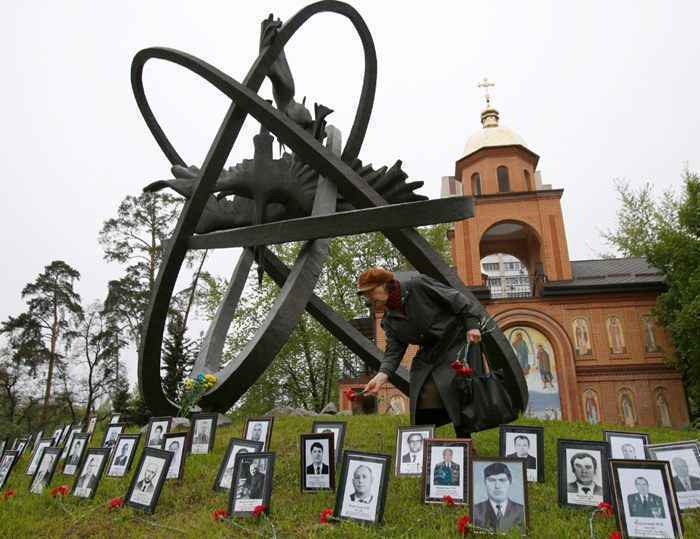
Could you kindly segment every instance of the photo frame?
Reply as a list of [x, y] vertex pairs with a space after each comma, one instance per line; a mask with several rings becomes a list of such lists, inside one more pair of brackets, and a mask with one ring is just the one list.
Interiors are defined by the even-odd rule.
[[269, 450], [272, 431], [274, 423], [274, 417], [270, 416], [264, 417], [248, 418], [246, 421], [243, 434], [244, 439], [255, 441], [262, 441], [264, 445], [263, 451], [266, 452]]
[[455, 504], [464, 505], [469, 504], [469, 478], [471, 454], [471, 442], [465, 439], [452, 439], [430, 438], [424, 440], [421, 490], [423, 503], [444, 503], [444, 496], [451, 496]]
[[526, 463], [526, 468], [527, 480], [530, 482], [544, 482], [544, 427], [538, 426], [514, 425], [501, 425], [499, 431], [499, 453], [501, 457], [508, 458], [523, 458]]
[[617, 509], [615, 513], [619, 529], [623, 538], [654, 537], [672, 537], [682, 539], [684, 535], [682, 519], [677, 497], [673, 487], [670, 463], [668, 461], [644, 460], [610, 459], [609, 464], [613, 495]]
[[206, 454], [210, 453], [214, 445], [218, 419], [218, 413], [195, 413], [191, 415], [192, 427], [192, 435], [190, 449], [190, 454]]
[[124, 498], [125, 504], [153, 515], [157, 505], [173, 455], [170, 451], [151, 447], [144, 447], [137, 467]]
[[124, 423], [114, 423], [108, 425], [106, 429], [101, 447], [112, 448], [116, 443], [118, 438], [125, 430], [127, 425]]
[[[528, 485], [525, 459], [519, 458], [485, 457], [481, 458], [476, 457], [471, 460], [469, 498], [470, 515], [472, 523], [479, 528], [486, 529], [501, 533], [506, 533], [515, 527], [520, 528], [522, 535], [526, 535], [529, 524], [528, 497]], [[497, 518], [500, 511], [501, 517]]]
[[80, 466], [89, 444], [90, 435], [86, 433], [74, 435], [67, 453], [67, 456], [64, 462], [63, 471], [63, 475], [74, 475]]
[[99, 419], [95, 416], [91, 416], [93, 417], [90, 417], [86, 431], [87, 433], [92, 434], [93, 434], [97, 423], [97, 419]]
[[25, 450], [28, 446], [29, 442], [28, 438], [24, 437], [26, 438], [18, 438], [15, 443], [14, 450], [18, 451], [20, 458], [21, 458]]
[[609, 447], [607, 442], [599, 441], [560, 439], [557, 442], [558, 468], [558, 500], [560, 505], [583, 508], [595, 507], [603, 501], [610, 502], [610, 496], [609, 469], [607, 465], [609, 458]]
[[12, 450], [5, 450], [0, 455], [0, 489], [4, 488], [5, 485], [9, 477], [12, 472], [15, 465], [19, 459], [19, 452]]
[[333, 432], [323, 433], [300, 434], [300, 488], [302, 492], [313, 492], [323, 490], [335, 490], [335, 471], [334, 436]]
[[67, 438], [70, 432], [72, 425], [73, 424], [66, 424], [63, 428], [59, 441], [58, 446], [64, 446]]
[[342, 458], [347, 423], [343, 421], [313, 421], [312, 426], [312, 433], [322, 433], [329, 432], [334, 434], [334, 450], [336, 461], [336, 470], [339, 466]]
[[107, 472], [107, 477], [124, 477], [129, 470], [134, 459], [141, 437], [140, 433], [134, 434], [121, 434], [119, 435], [112, 451], [112, 457]]
[[385, 454], [368, 453], [354, 450], [344, 450], [343, 455], [342, 466], [336, 498], [333, 516], [338, 519], [349, 520], [369, 524], [380, 524], [383, 520], [390, 470], [390, 456]]
[[49, 447], [44, 449], [40, 460], [36, 470], [29, 484], [29, 492], [35, 494], [42, 494], [44, 489], [49, 486], [59, 461], [61, 449], [56, 447]]
[[5, 438], [0, 438], [0, 456], [3, 454], [7, 446], [7, 439]]
[[163, 435], [163, 443], [162, 448], [172, 453], [173, 457], [166, 474], [166, 479], [173, 479], [180, 480], [183, 474], [185, 461], [189, 450], [189, 432], [174, 432]]
[[610, 459], [639, 460], [644, 460], [646, 457], [645, 446], [650, 444], [650, 439], [648, 433], [622, 431], [604, 430], [603, 433], [605, 441], [610, 445]]
[[121, 418], [121, 414], [119, 413], [112, 413], [110, 417], [109, 424], [119, 423]]
[[230, 490], [234, 475], [235, 461], [236, 456], [239, 452], [248, 453], [258, 453], [262, 452], [264, 444], [261, 440], [257, 442], [234, 437], [229, 440], [228, 446], [220, 465], [213, 487], [213, 491], [224, 491], [228, 492]]
[[396, 446], [394, 459], [396, 476], [421, 476], [423, 468], [423, 450], [424, 446], [423, 441], [434, 437], [435, 425], [418, 425], [416, 426], [398, 426], [396, 436]]
[[87, 499], [92, 499], [96, 492], [108, 462], [111, 451], [109, 448], [89, 448], [81, 465], [77, 474], [71, 490], [71, 495], [77, 497]]
[[53, 441], [52, 444], [54, 446], [58, 446], [60, 442], [61, 437], [63, 430], [64, 427], [60, 426], [54, 430], [54, 432], [52, 436]]
[[66, 459], [68, 452], [72, 444], [73, 438], [78, 434], [82, 432], [81, 426], [72, 425], [69, 431], [69, 434], [65, 442], [62, 453], [61, 452], [60, 460], [63, 461]]
[[669, 462], [672, 480], [672, 484], [678, 500], [680, 509], [685, 510], [700, 507], [700, 446], [696, 440], [646, 445], [646, 453], [649, 459]]
[[233, 517], [240, 516], [251, 517], [256, 506], [264, 506], [266, 514], [269, 514], [275, 462], [275, 453], [268, 452], [252, 453], [239, 453], [235, 457], [233, 480], [229, 495], [229, 514]]
[[152, 417], [149, 421], [146, 431], [145, 442], [145, 447], [162, 448], [163, 435], [171, 431], [170, 430], [172, 425], [172, 416], [164, 416], [162, 417]]
[[53, 442], [53, 438], [46, 438], [38, 440], [39, 442], [34, 449], [24, 474], [28, 475], [33, 476], [41, 458], [41, 455], [46, 448], [51, 446]]
[[[43, 436], [43, 430], [39, 430], [34, 436], [33, 441], [32, 447], [33, 445], [32, 451], [34, 452]], [[0, 447], [0, 454], [2, 453], [2, 449]]]

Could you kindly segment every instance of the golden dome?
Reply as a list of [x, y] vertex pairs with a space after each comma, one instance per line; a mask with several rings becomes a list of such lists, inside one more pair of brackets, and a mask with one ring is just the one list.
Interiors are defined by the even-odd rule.
[[464, 156], [469, 155], [482, 148], [489, 147], [519, 145], [525, 147], [527, 146], [523, 138], [512, 130], [498, 125], [499, 114], [496, 109], [490, 107], [481, 112], [481, 120], [483, 127], [469, 137], [465, 146]]

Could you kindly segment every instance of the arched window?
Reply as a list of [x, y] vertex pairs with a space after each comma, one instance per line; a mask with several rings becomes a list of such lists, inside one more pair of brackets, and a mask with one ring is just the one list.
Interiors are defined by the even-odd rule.
[[619, 399], [620, 413], [623, 424], [627, 426], [635, 426], [637, 422], [634, 404], [634, 399], [632, 393], [626, 389], [622, 389], [619, 394]]
[[593, 390], [589, 389], [584, 392], [584, 410], [587, 423], [588, 422], [591, 424], [597, 424], [601, 421], [600, 416], [600, 412], [598, 400], [596, 393]]
[[658, 422], [659, 426], [666, 427], [672, 427], [672, 422], [669, 409], [668, 402], [665, 396], [663, 388], [659, 388], [656, 393], [656, 402], [657, 414]]
[[508, 168], [504, 166], [498, 166], [497, 170], [498, 188], [499, 192], [509, 192], [510, 190]]
[[481, 194], [481, 182], [479, 173], [473, 173], [471, 177], [471, 181], [472, 195], [475, 196], [480, 196]]
[[533, 190], [532, 187], [530, 174], [528, 170], [524, 170], [525, 186], [526, 190], [529, 191]]

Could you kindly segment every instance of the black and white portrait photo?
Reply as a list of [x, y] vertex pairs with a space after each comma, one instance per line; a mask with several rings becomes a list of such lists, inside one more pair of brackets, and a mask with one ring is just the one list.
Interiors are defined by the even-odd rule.
[[86, 432], [90, 434], [94, 433], [94, 432], [97, 422], [98, 417], [94, 416], [89, 419], [89, 420]]
[[672, 487], [670, 465], [667, 461], [624, 460], [612, 459], [610, 463], [615, 501], [618, 508], [618, 521], [624, 537], [644, 537], [667, 538], [682, 537], [682, 526], [680, 512]]
[[527, 512], [527, 484], [525, 462], [521, 459], [502, 459], [474, 458], [471, 468], [472, 473], [471, 480], [470, 512], [472, 521], [476, 526], [498, 532], [507, 532], [515, 527], [519, 528], [522, 534], [526, 532], [528, 523]]
[[356, 520], [361, 522], [376, 523], [382, 522], [389, 473], [390, 457], [386, 455], [367, 453], [356, 451], [345, 451], [343, 457], [342, 473], [337, 492], [334, 514], [336, 518]]
[[125, 500], [126, 504], [143, 510], [148, 513], [153, 513], [157, 504], [173, 455], [170, 451], [149, 447], [144, 447], [137, 469], [132, 478]]
[[51, 445], [56, 446], [58, 446], [60, 442], [61, 436], [63, 431], [63, 427], [58, 427], [54, 432], [52, 436], [53, 441]]
[[82, 466], [78, 474], [72, 489], [71, 495], [82, 498], [91, 498], [94, 496], [100, 481], [111, 450], [108, 448], [90, 448], [87, 452]]
[[648, 434], [644, 433], [639, 433], [619, 431], [613, 431], [605, 430], [604, 433], [605, 440], [609, 443], [610, 451], [610, 458], [616, 459], [639, 460], [644, 460], [646, 457], [645, 446], [650, 443]]
[[500, 428], [499, 440], [500, 456], [507, 458], [520, 458], [525, 460], [527, 479], [530, 482], [544, 482], [544, 466], [538, 465], [544, 461], [544, 431], [543, 427], [526, 426], [518, 425], [502, 425]]
[[395, 475], [419, 476], [422, 473], [423, 461], [423, 441], [434, 436], [434, 426], [430, 425], [424, 426], [401, 426], [397, 427], [396, 449], [395, 460]]
[[198, 413], [192, 415], [192, 427], [191, 454], [206, 454], [210, 452], [214, 444], [218, 415], [211, 413]]
[[263, 442], [264, 446], [263, 451], [267, 451], [269, 449], [272, 430], [274, 419], [273, 417], [261, 417], [257, 418], [251, 418], [247, 419], [244, 430], [244, 439]]
[[61, 461], [63, 461], [67, 458], [69, 451], [72, 446], [73, 438], [83, 430], [80, 426], [74, 426], [70, 428], [69, 434], [62, 452], [60, 458]]
[[133, 460], [141, 435], [138, 433], [136, 434], [120, 434], [117, 440], [112, 455], [112, 459], [107, 472], [108, 477], [123, 477], [129, 469]]
[[231, 487], [234, 471], [236, 454], [240, 453], [255, 453], [262, 452], [263, 448], [263, 443], [259, 441], [255, 442], [238, 438], [231, 438], [229, 442], [227, 450], [223, 458], [213, 486], [215, 491], [228, 491]]
[[334, 437], [334, 450], [336, 466], [337, 469], [341, 459], [347, 423], [346, 422], [340, 421], [314, 421], [312, 425], [312, 433], [332, 433]]
[[177, 432], [164, 435], [163, 448], [173, 454], [173, 457], [166, 475], [166, 479], [181, 479], [185, 461], [189, 433], [185, 432]]
[[327, 490], [334, 490], [335, 486], [334, 434], [330, 433], [319, 433], [317, 434], [302, 434], [300, 443], [301, 459], [301, 491]]
[[255, 508], [260, 505], [265, 507], [268, 513], [270, 502], [274, 470], [275, 454], [266, 452], [258, 453], [250, 453], [239, 451], [236, 457], [234, 465], [234, 477], [230, 491], [229, 502], [229, 511], [231, 515], [242, 516], [250, 516]]
[[113, 424], [118, 423], [120, 422], [121, 416], [119, 413], [115, 413], [111, 415], [110, 419], [109, 424]]
[[31, 480], [29, 489], [32, 494], [42, 494], [43, 490], [50, 484], [52, 478], [58, 462], [61, 450], [55, 447], [47, 447], [43, 452], [34, 475]]
[[156, 417], [150, 419], [146, 433], [146, 447], [161, 448], [163, 441], [163, 436], [169, 432], [172, 419], [171, 417]]
[[561, 505], [586, 506], [594, 507], [608, 499], [607, 465], [608, 457], [608, 443], [576, 440], [566, 440], [558, 439], [559, 501]]
[[646, 449], [650, 459], [670, 462], [672, 477], [672, 482], [681, 510], [690, 509], [700, 507], [700, 450], [696, 441], [685, 441], [672, 443], [648, 445]]
[[451, 496], [456, 504], [468, 504], [468, 482], [470, 447], [468, 441], [452, 439], [426, 439], [425, 444], [423, 483], [423, 501], [429, 503], [443, 503], [443, 496]]
[[18, 459], [18, 452], [14, 451], [5, 451], [1, 454], [0, 463], [0, 489], [2, 489], [11, 473], [14, 466]]
[[106, 430], [102, 446], [103, 447], [111, 449], [115, 445], [120, 434], [125, 430], [126, 424], [123, 423], [109, 424]]
[[63, 473], [66, 475], [74, 475], [80, 464], [89, 442], [90, 435], [86, 433], [87, 434], [77, 434], [73, 437], [64, 465]]
[[51, 446], [53, 441], [52, 438], [47, 438], [43, 439], [40, 439], [38, 443], [35, 448], [26, 471], [26, 475], [34, 475], [44, 450], [45, 449]]

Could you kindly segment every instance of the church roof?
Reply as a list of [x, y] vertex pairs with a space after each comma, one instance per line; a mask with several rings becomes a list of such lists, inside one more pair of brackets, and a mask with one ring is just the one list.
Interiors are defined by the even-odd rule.
[[517, 145], [527, 147], [526, 143], [523, 138], [511, 129], [507, 127], [495, 125], [497, 126], [484, 127], [470, 136], [465, 145], [464, 156], [469, 155], [480, 149], [487, 147], [493, 147]]

